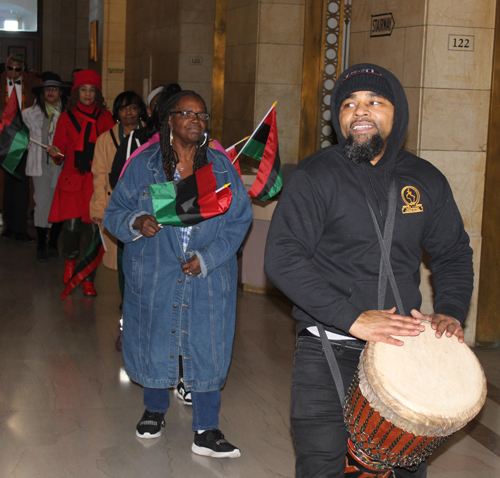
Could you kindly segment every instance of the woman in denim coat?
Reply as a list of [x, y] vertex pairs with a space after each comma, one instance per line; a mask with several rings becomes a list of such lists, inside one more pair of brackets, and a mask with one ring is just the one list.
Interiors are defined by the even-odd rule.
[[[104, 226], [125, 244], [123, 263], [126, 282], [123, 306], [123, 353], [127, 375], [144, 387], [144, 402], [146, 409], [135, 432], [139, 438], [159, 437], [165, 424], [164, 415], [169, 405], [169, 389], [177, 383], [179, 368], [178, 355], [182, 356], [185, 389], [192, 392], [194, 440], [191, 451], [201, 455], [217, 457], [240, 457], [240, 450], [228, 442], [218, 428], [218, 417], [220, 405], [220, 389], [224, 385], [231, 358], [235, 324], [237, 273], [236, 253], [241, 245], [252, 219], [252, 210], [246, 191], [235, 169], [223, 154], [207, 148], [206, 123], [209, 117], [203, 98], [191, 91], [183, 91], [170, 98], [160, 110], [161, 130], [160, 143], [152, 144], [131, 162], [114, 191], [104, 218]], [[183, 178], [191, 174], [210, 161], [219, 187], [231, 182], [232, 203], [225, 213], [190, 227], [160, 226], [155, 219], [149, 185]]]

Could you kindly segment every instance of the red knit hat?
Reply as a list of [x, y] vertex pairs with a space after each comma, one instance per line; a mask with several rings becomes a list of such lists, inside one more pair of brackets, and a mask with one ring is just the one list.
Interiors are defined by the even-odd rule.
[[76, 89], [83, 85], [89, 84], [97, 88], [102, 92], [102, 88], [101, 86], [102, 80], [100, 75], [93, 70], [87, 69], [75, 73], [74, 78], [74, 84], [72, 90]]

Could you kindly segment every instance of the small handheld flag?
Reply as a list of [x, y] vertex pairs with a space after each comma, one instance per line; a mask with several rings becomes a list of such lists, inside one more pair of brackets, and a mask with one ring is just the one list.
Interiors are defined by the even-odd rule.
[[[50, 145], [46, 145], [38, 141], [33, 139], [34, 138], [28, 138], [31, 140], [29, 141], [45, 148], [48, 148], [49, 146]], [[64, 154], [63, 154], [59, 152], [58, 155], [64, 157]]]
[[97, 236], [76, 268], [73, 275], [61, 295], [61, 299], [64, 300], [69, 293], [92, 272], [95, 270], [101, 261], [105, 251], [100, 236]]
[[237, 159], [237, 151], [235, 145], [234, 145], [225, 150], [226, 157], [227, 156], [234, 166], [240, 177], [243, 181], [242, 177], [240, 165], [238, 160]]
[[217, 191], [217, 183], [212, 168], [212, 163], [208, 163], [193, 174], [183, 179], [176, 181], [150, 185], [151, 194], [156, 218], [158, 223], [184, 227], [196, 224], [212, 217], [222, 214], [229, 208], [232, 198], [231, 190], [226, 186]]
[[239, 161], [237, 159], [237, 153], [236, 146], [250, 138], [250, 136], [247, 136], [233, 145], [226, 149], [215, 139], [212, 140], [213, 144], [217, 150], [223, 152], [226, 156], [231, 162], [235, 168], [243, 182]]
[[17, 96], [16, 88], [13, 88], [11, 95], [4, 111], [2, 121], [0, 124], [0, 164], [10, 173], [17, 177], [15, 170], [19, 164], [29, 143], [29, 128], [24, 124]]
[[257, 176], [251, 188], [248, 193], [251, 197], [264, 201], [270, 199], [280, 191], [282, 186], [282, 174], [279, 154], [277, 126], [275, 108], [275, 102], [264, 118], [240, 151], [238, 155], [243, 154], [260, 161]]

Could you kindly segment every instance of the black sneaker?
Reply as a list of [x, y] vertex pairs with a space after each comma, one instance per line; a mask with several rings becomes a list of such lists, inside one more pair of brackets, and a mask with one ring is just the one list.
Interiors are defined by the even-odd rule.
[[181, 377], [180, 380], [177, 386], [174, 390], [174, 394], [181, 400], [182, 400], [184, 405], [192, 406], [192, 402], [191, 393], [190, 391], [186, 391], [183, 380]]
[[136, 436], [140, 438], [148, 439], [155, 438], [161, 436], [161, 428], [165, 426], [164, 414], [160, 413], [153, 413], [146, 410], [145, 411], [140, 421], [137, 425], [136, 430]]
[[234, 458], [242, 456], [240, 450], [227, 441], [222, 433], [218, 428], [214, 430], [209, 430], [202, 433], [195, 432], [194, 441], [191, 448], [193, 453], [204, 456], [208, 456], [218, 458]]

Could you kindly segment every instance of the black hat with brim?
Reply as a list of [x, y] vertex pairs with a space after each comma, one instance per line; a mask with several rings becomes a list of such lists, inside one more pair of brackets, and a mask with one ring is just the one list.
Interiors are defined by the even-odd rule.
[[63, 94], [67, 96], [71, 93], [71, 89], [63, 85], [61, 78], [58, 74], [48, 71], [50, 72], [44, 72], [41, 76], [43, 83], [43, 85], [32, 88], [32, 93], [37, 96], [38, 96], [45, 87], [53, 86], [61, 88]]

